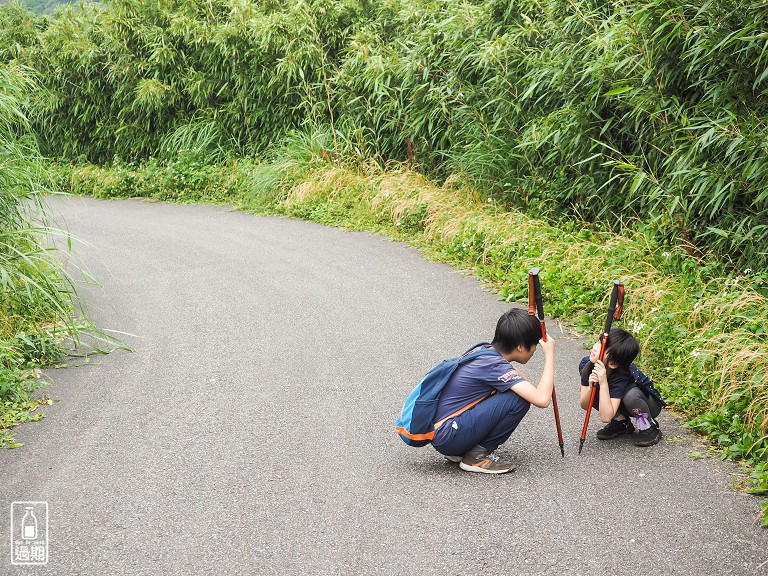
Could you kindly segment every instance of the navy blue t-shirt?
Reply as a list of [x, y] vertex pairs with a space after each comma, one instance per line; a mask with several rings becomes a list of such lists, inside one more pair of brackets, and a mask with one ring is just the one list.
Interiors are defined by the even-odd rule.
[[442, 391], [439, 399], [435, 419], [436, 423], [471, 403], [487, 396], [494, 390], [500, 393], [509, 390], [516, 384], [526, 380], [501, 354], [480, 356], [458, 367]]
[[[609, 393], [611, 398], [622, 399], [636, 384], [633, 375], [614, 370], [608, 378]], [[589, 356], [585, 356], [581, 361], [579, 365], [579, 370], [581, 378], [581, 385], [585, 387], [589, 387], [589, 377], [594, 366], [589, 360]], [[599, 393], [595, 393], [593, 408], [599, 409]]]

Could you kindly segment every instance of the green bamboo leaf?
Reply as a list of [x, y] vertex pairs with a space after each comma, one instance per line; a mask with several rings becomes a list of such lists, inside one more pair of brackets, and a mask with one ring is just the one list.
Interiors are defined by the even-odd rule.
[[624, 86], [622, 87], [616, 88], [609, 91], [605, 93], [604, 94], [605, 97], [618, 95], [623, 94], [632, 90], [633, 90], [633, 86]]

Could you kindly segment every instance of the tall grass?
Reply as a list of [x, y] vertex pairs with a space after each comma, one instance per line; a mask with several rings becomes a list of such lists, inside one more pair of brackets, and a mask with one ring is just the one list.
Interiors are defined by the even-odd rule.
[[71, 242], [66, 234], [48, 225], [45, 206], [41, 197], [44, 168], [44, 163], [37, 150], [25, 111], [30, 94], [40, 89], [31, 70], [20, 66], [0, 65], [0, 445], [17, 446], [9, 429], [21, 422], [42, 417], [42, 412], [31, 413], [46, 400], [32, 393], [42, 385], [38, 372], [39, 368], [61, 357], [67, 348], [79, 344], [82, 331], [89, 330], [99, 339], [105, 339], [104, 335], [92, 330], [77, 299], [75, 280], [63, 269], [51, 240], [54, 236], [63, 235], [62, 243]]
[[48, 249], [38, 241], [41, 228], [32, 222], [33, 213], [42, 207], [38, 193], [42, 163], [37, 151], [21, 104], [28, 93], [37, 88], [29, 70], [5, 66], [0, 68], [0, 283], [4, 308], [7, 314], [4, 318], [6, 338], [18, 327], [29, 322], [35, 323], [41, 319], [49, 319], [52, 315], [67, 319], [71, 306], [56, 295], [62, 288], [59, 280], [49, 275]]
[[218, 124], [213, 121], [192, 121], [187, 124], [178, 126], [175, 130], [165, 135], [160, 142], [159, 149], [159, 157], [165, 159], [174, 159], [182, 155], [204, 156], [211, 163], [221, 161], [226, 154], [226, 146]]

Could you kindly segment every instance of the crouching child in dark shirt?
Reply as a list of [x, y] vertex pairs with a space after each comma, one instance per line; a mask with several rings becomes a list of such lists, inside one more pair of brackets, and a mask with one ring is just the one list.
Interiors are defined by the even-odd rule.
[[601, 344], [600, 340], [593, 346], [589, 356], [582, 359], [579, 366], [581, 382], [580, 404], [582, 409], [587, 410], [592, 387], [598, 388], [592, 408], [598, 410], [601, 421], [608, 424], [597, 432], [597, 438], [601, 440], [611, 440], [625, 434], [632, 434], [636, 431], [631, 419], [635, 419], [638, 432], [633, 437], [635, 446], [646, 447], [657, 444], [662, 436], [659, 424], [656, 419], [665, 403], [654, 387], [652, 381], [637, 368], [633, 362], [640, 350], [639, 342], [631, 333], [619, 328], [615, 328], [610, 331], [603, 361], [598, 360]]

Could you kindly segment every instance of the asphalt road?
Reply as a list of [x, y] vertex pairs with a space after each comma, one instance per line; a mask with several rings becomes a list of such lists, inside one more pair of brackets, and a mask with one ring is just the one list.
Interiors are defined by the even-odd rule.
[[[77, 256], [103, 284], [85, 292], [94, 317], [103, 328], [123, 331], [133, 352], [118, 351], [79, 367], [48, 371], [52, 384], [46, 391], [55, 401], [42, 421], [17, 428], [21, 449], [0, 450], [0, 500], [8, 511], [15, 500], [48, 502], [48, 565], [11, 566], [10, 536], [0, 536], [0, 574], [108, 575], [409, 575], [552, 574], [593, 575], [639, 574], [709, 576], [768, 574], [768, 532], [759, 528], [757, 499], [731, 489], [738, 468], [713, 458], [688, 457], [700, 444], [666, 412], [660, 417], [665, 439], [655, 447], [639, 450], [626, 437], [609, 443], [594, 439], [600, 421], [593, 415], [583, 455], [576, 454], [584, 414], [578, 408], [577, 364], [589, 342], [563, 333], [553, 321], [547, 331], [557, 339], [557, 390], [566, 443], [564, 459], [559, 454], [552, 411], [533, 408], [501, 452], [517, 457], [519, 470], [499, 477], [465, 473], [429, 448], [407, 448], [392, 431], [407, 391], [437, 362], [491, 336], [498, 316], [509, 307], [470, 278], [444, 265], [424, 260], [418, 251], [398, 242], [287, 219], [257, 217], [219, 207], [170, 205], [136, 201], [106, 202], [78, 198], [51, 201], [59, 223], [88, 244], [76, 243]], [[538, 353], [522, 371], [537, 383], [543, 360]]]

